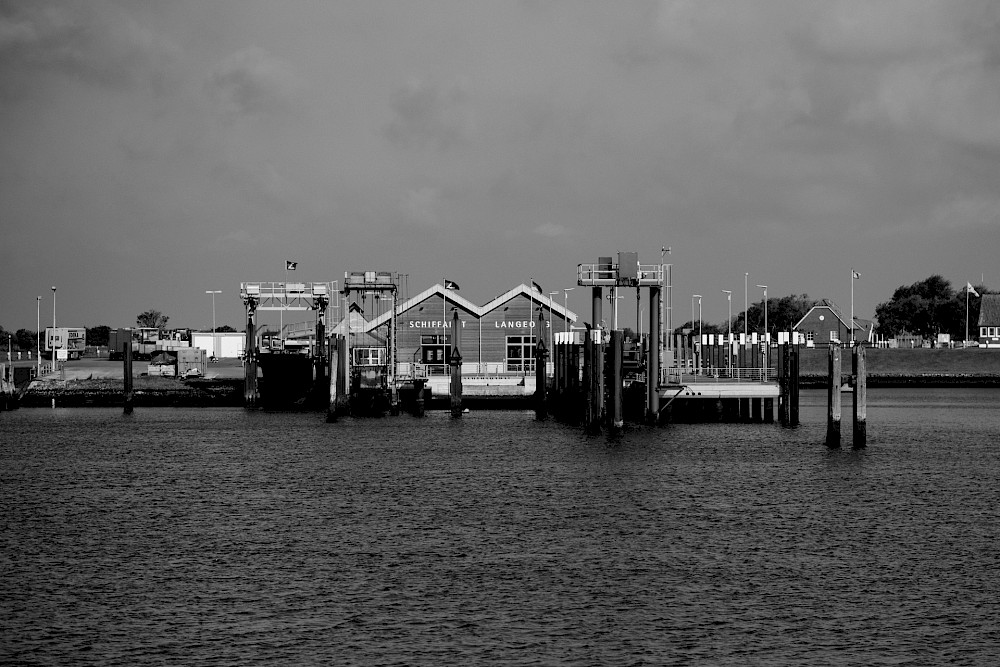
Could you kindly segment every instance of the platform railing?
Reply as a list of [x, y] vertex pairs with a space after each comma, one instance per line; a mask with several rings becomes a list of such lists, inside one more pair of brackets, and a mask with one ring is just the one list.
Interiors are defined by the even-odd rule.
[[760, 383], [773, 382], [777, 380], [777, 370], [773, 368], [707, 367], [698, 368], [684, 367], [670, 367], [661, 370], [661, 384], [729, 383]]

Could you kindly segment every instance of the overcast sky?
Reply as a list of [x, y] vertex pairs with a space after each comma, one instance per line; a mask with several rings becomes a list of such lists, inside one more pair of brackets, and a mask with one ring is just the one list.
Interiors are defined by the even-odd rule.
[[[41, 294], [41, 325], [50, 324], [54, 284], [60, 326], [133, 325], [138, 312], [155, 307], [178, 326], [211, 326], [211, 289], [218, 289], [217, 322], [242, 328], [241, 280], [284, 280], [284, 260], [297, 260], [300, 281], [342, 280], [345, 271], [380, 270], [408, 273], [410, 295], [448, 277], [476, 304], [532, 278], [548, 291], [575, 286], [577, 264], [636, 249], [642, 263], [659, 263], [661, 246], [672, 246], [675, 325], [691, 317], [691, 293], [702, 293], [705, 320], [725, 321], [729, 288], [735, 313], [742, 310], [746, 271], [753, 301], [766, 283], [771, 297], [803, 292], [850, 308], [852, 267], [862, 275], [854, 284], [856, 314], [867, 317], [898, 287], [940, 273], [958, 288], [968, 280], [1000, 289], [1000, 3], [993, 1], [642, 1], [295, 1], [46, 2], [0, 0], [0, 325], [34, 329], [36, 296]], [[568, 305], [589, 319], [588, 293], [577, 288]]]

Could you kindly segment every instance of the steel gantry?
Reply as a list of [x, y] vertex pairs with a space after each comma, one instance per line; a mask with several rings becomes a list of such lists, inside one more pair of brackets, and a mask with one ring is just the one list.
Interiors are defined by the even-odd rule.
[[649, 288], [649, 324], [646, 355], [647, 419], [654, 423], [659, 417], [659, 404], [660, 318], [660, 296], [664, 284], [664, 264], [639, 264], [638, 252], [619, 252], [617, 264], [609, 257], [600, 257], [596, 264], [578, 264], [578, 285], [592, 287], [592, 322], [595, 329], [601, 327], [603, 290], [607, 286], [615, 292], [619, 287], [640, 289]]

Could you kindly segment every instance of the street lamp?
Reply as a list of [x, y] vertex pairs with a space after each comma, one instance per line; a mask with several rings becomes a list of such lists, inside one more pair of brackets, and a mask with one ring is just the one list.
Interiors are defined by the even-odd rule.
[[727, 295], [729, 310], [729, 318], [727, 324], [727, 368], [731, 368], [732, 347], [731, 316], [731, 302], [732, 290], [720, 290]]
[[[568, 311], [568, 292], [576, 288], [570, 287], [572, 288], [565, 288], [562, 290], [564, 294], [564, 311]], [[564, 316], [565, 332], [568, 333], [569, 329], [569, 324], [568, 317], [566, 312], [564, 312]]]
[[698, 334], [697, 349], [699, 352], [698, 366], [700, 367], [700, 353], [702, 341], [702, 295], [698, 294], [692, 294], [692, 323], [693, 325], [694, 313], [694, 299], [698, 298]]
[[212, 295], [212, 306], [213, 320], [212, 335], [213, 345], [212, 356], [218, 358], [216, 336], [216, 322], [215, 299], [215, 294], [221, 294], [221, 290], [208, 290], [204, 293]]
[[768, 331], [768, 327], [767, 320], [768, 314], [767, 285], [757, 285], [757, 287], [763, 289], [764, 323], [764, 334], [766, 339]]
[[767, 285], [757, 285], [757, 287], [763, 289], [764, 328], [764, 369], [764, 380], [767, 376], [767, 369], [769, 369], [769, 357], [770, 347], [768, 335], [768, 326], [767, 322], [768, 312]]
[[40, 376], [41, 343], [40, 322], [40, 306], [41, 296], [36, 296], [36, 377]]
[[[53, 297], [53, 301], [52, 336], [55, 337], [56, 317], [56, 286], [52, 286], [51, 289]], [[52, 370], [55, 371], [57, 362], [56, 357], [56, 352], [54, 344], [51, 346], [52, 362]]]
[[749, 273], [745, 271], [745, 285], [744, 294], [745, 298], [744, 309], [744, 334], [748, 334], [748, 323], [747, 319], [748, 303], [748, 279]]

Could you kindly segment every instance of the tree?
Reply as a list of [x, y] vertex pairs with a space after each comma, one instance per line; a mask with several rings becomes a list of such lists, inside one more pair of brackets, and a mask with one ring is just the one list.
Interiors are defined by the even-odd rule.
[[32, 350], [36, 348], [37, 344], [36, 332], [24, 328], [18, 329], [14, 336], [14, 343], [20, 350]]
[[889, 301], [879, 304], [874, 311], [879, 323], [876, 332], [890, 338], [906, 331], [927, 338], [934, 338], [940, 333], [947, 333], [956, 339], [964, 339], [965, 317], [965, 290], [956, 293], [952, 288], [950, 282], [939, 275], [935, 274], [922, 281], [897, 288]]
[[236, 329], [229, 325], [224, 325], [222, 326], [216, 327], [215, 331], [218, 332], [236, 332]]
[[137, 316], [137, 325], [141, 327], [163, 329], [166, 325], [169, 317], [164, 315], [159, 311], [150, 309]]
[[110, 331], [110, 327], [106, 325], [99, 325], [92, 327], [88, 327], [86, 331], [86, 344], [94, 347], [107, 346], [109, 343]]

